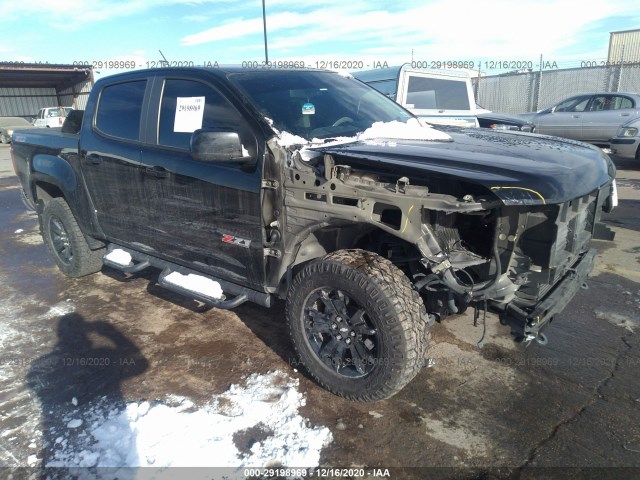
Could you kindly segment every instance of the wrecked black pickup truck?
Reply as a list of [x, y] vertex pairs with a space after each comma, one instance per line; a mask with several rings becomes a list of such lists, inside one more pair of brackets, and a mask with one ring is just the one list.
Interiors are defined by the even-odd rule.
[[275, 297], [286, 299], [286, 316], [297, 355], [312, 377], [328, 390], [354, 400], [371, 401], [390, 397], [406, 385], [426, 363], [430, 325], [469, 307], [494, 310], [520, 341], [545, 340], [542, 330], [568, 304], [593, 268], [595, 251], [589, 248], [601, 213], [616, 206], [615, 169], [609, 157], [596, 148], [577, 142], [529, 134], [427, 126], [382, 94], [347, 75], [311, 70], [256, 70], [230, 69], [159, 69], [113, 75], [96, 82], [83, 117], [71, 116], [60, 131], [19, 131], [13, 134], [12, 156], [27, 202], [36, 207], [44, 240], [61, 270], [72, 278], [98, 272], [104, 264], [131, 273], [151, 266], [161, 269], [159, 284], [213, 306], [230, 309], [248, 300], [269, 307]]

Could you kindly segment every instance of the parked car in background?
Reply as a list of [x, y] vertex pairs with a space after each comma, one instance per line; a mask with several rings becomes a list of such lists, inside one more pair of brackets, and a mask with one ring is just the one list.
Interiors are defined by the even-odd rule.
[[628, 158], [634, 158], [640, 160], [640, 116], [627, 122], [620, 127], [616, 135], [609, 140], [610, 148], [612, 153], [621, 157]]
[[473, 91], [470, 77], [462, 72], [452, 72], [411, 70], [406, 63], [404, 66], [353, 72], [353, 76], [379, 91], [431, 124], [489, 128], [501, 130], [512, 130], [528, 132], [533, 131], [533, 125], [525, 119], [515, 116], [492, 112], [483, 108], [475, 103]]
[[70, 107], [48, 107], [40, 109], [40, 110], [34, 122], [35, 127], [59, 127], [63, 125], [65, 117], [74, 109]]
[[36, 128], [25, 119], [20, 117], [0, 117], [0, 143], [5, 144], [10, 143], [12, 134], [14, 130]]
[[384, 94], [398, 103], [417, 116], [424, 119], [431, 124], [467, 127], [477, 127], [476, 106], [470, 77], [462, 72], [447, 72], [409, 69], [409, 63], [400, 66], [353, 72], [353, 76]]
[[518, 115], [534, 124], [536, 133], [558, 136], [588, 142], [603, 147], [611, 147], [610, 139], [617, 135], [622, 125], [635, 118], [640, 117], [640, 94], [617, 92], [615, 93], [586, 93], [568, 98], [544, 110]]

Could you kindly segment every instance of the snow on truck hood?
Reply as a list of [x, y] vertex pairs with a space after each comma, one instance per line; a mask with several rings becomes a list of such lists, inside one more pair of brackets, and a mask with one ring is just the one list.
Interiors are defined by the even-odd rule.
[[277, 144], [283, 147], [288, 147], [296, 145], [319, 146], [330, 146], [366, 140], [386, 139], [397, 140], [451, 141], [453, 140], [449, 135], [441, 131], [435, 129], [426, 123], [414, 118], [410, 118], [406, 123], [398, 121], [384, 122], [376, 122], [369, 128], [355, 136], [347, 137], [333, 137], [329, 143], [322, 139], [315, 138], [310, 141], [304, 138], [285, 131], [281, 132], [275, 130], [278, 135]]

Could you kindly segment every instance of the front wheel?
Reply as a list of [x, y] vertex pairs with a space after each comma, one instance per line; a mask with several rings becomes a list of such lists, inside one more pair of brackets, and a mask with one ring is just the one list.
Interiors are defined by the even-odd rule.
[[0, 134], [0, 143], [4, 144], [8, 144], [10, 142], [10, 138], [6, 135], [4, 134]]
[[289, 290], [286, 313], [292, 341], [302, 363], [317, 382], [333, 393], [357, 401], [378, 401], [393, 396], [415, 377], [423, 365], [428, 342], [429, 328], [424, 304], [404, 273], [390, 262], [376, 254], [362, 250], [340, 250], [309, 264], [296, 276]]
[[44, 241], [47, 245], [57, 265], [64, 274], [71, 277], [80, 277], [98, 272], [103, 266], [102, 257], [105, 249], [91, 250], [73, 214], [63, 198], [54, 198], [46, 203], [42, 215], [42, 232]]

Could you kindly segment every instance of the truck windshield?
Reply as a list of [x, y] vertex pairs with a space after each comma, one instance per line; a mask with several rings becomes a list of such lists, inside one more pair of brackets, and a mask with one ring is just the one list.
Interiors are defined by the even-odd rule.
[[266, 71], [232, 74], [228, 77], [242, 90], [264, 116], [273, 121], [273, 125], [276, 129], [294, 134], [310, 140], [314, 138], [328, 138], [340, 136], [354, 136], [370, 127], [376, 122], [400, 121], [404, 123], [413, 116], [397, 104], [374, 89], [354, 79], [330, 72], [296, 71]]

